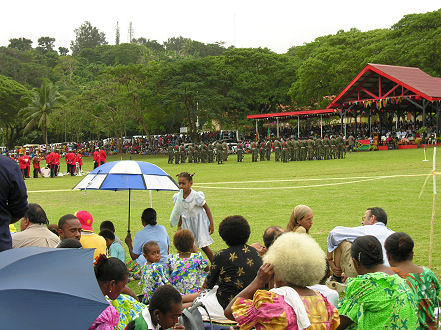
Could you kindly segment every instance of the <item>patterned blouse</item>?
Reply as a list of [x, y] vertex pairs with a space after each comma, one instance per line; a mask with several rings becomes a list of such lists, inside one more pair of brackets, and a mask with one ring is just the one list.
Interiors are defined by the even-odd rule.
[[147, 307], [146, 305], [139, 302], [132, 297], [128, 295], [124, 294], [120, 294], [116, 300], [110, 301], [111, 305], [118, 311], [119, 315], [119, 320], [117, 328], [119, 330], [124, 330], [128, 324], [133, 320], [137, 318], [143, 309]]
[[244, 245], [233, 246], [218, 252], [214, 257], [211, 268], [206, 280], [207, 286], [210, 289], [217, 285], [219, 286], [216, 294], [219, 304], [225, 309], [229, 303], [235, 296], [252, 282], [262, 264], [262, 260], [255, 249], [246, 244]]
[[[276, 330], [289, 329], [298, 329], [297, 321], [297, 317], [293, 309], [284, 299], [284, 297], [273, 292], [264, 290], [257, 290], [252, 299], [237, 298], [232, 307], [233, 314], [241, 329], [246, 330], [255, 328], [259, 330], [262, 329], [272, 329]], [[322, 295], [317, 292], [314, 296], [300, 296], [308, 316], [311, 326], [307, 329], [314, 330], [336, 329], [340, 323], [339, 315], [336, 308]]]
[[354, 322], [351, 328], [364, 329], [416, 329], [418, 322], [416, 313], [417, 309], [416, 297], [403, 279], [396, 275], [389, 275], [379, 272], [356, 276], [356, 278], [349, 278], [345, 294], [345, 298], [339, 303], [338, 310], [340, 315], [344, 315]]
[[146, 263], [145, 265], [141, 267], [141, 277], [140, 281], [138, 285], [142, 286], [142, 289], [144, 296], [142, 300], [143, 303], [148, 304], [148, 303], [156, 289], [161, 286], [169, 283], [169, 281], [165, 267], [160, 263], [154, 263], [150, 265]]
[[436, 320], [434, 315], [434, 311], [438, 306], [439, 303], [440, 285], [436, 277], [433, 272], [425, 267], [423, 267], [424, 271], [420, 273], [404, 273], [395, 267], [391, 267], [401, 278], [405, 279], [407, 283], [413, 291], [417, 298], [418, 306], [418, 317], [419, 325], [418, 329], [436, 328]]
[[208, 266], [208, 261], [202, 257], [201, 253], [191, 253], [190, 258], [180, 258], [178, 253], [169, 257], [170, 282], [182, 295], [194, 293], [198, 292], [201, 288], [204, 278], [205, 278], [203, 269]]

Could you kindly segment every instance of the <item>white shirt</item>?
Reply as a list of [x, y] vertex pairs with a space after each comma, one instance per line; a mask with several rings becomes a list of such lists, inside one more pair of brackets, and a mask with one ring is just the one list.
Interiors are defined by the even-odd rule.
[[325, 285], [317, 284], [310, 286], [307, 287], [310, 289], [317, 291], [327, 298], [327, 299], [332, 305], [336, 306], [338, 305], [339, 295], [337, 291], [329, 288]]
[[372, 225], [361, 226], [355, 227], [348, 227], [338, 226], [333, 229], [328, 235], [327, 244], [328, 252], [331, 252], [335, 250], [342, 241], [347, 241], [352, 243], [356, 238], [364, 236], [369, 235], [375, 236], [380, 242], [382, 246], [383, 252], [383, 259], [385, 265], [389, 266], [384, 246], [384, 242], [390, 235], [394, 233], [391, 229], [387, 228], [383, 222], [377, 222]]
[[151, 330], [158, 330], [160, 329], [160, 325], [159, 324], [155, 326], [152, 322], [150, 312], [148, 308], [149, 307], [147, 307], [142, 310], [142, 316], [147, 324], [148, 329]]

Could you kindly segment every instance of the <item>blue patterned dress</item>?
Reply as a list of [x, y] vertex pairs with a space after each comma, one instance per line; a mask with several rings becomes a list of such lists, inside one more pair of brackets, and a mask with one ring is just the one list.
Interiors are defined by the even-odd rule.
[[161, 285], [169, 284], [169, 280], [167, 274], [166, 268], [160, 263], [154, 263], [150, 265], [146, 263], [145, 265], [141, 267], [141, 277], [140, 281], [138, 285], [142, 286], [142, 290], [144, 295], [142, 302], [147, 304], [158, 287], [163, 286]]
[[169, 257], [170, 281], [173, 286], [183, 295], [188, 294], [195, 293], [199, 291], [206, 276], [204, 270], [208, 265], [208, 261], [202, 257], [201, 253], [191, 253], [190, 258], [180, 258], [178, 253]]

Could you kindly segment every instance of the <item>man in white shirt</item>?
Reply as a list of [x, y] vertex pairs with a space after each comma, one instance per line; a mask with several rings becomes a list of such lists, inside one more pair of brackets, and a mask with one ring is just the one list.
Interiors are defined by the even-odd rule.
[[387, 214], [382, 208], [376, 207], [366, 209], [366, 211], [362, 219], [362, 226], [356, 227], [344, 227], [340, 226], [336, 227], [329, 233], [327, 241], [329, 263], [335, 277], [341, 277], [343, 273], [347, 277], [355, 277], [358, 275], [353, 264], [350, 251], [351, 251], [352, 242], [359, 237], [369, 235], [375, 236], [381, 243], [383, 248], [383, 256], [384, 264], [389, 266], [384, 247], [384, 241], [395, 232], [386, 227], [387, 223]]

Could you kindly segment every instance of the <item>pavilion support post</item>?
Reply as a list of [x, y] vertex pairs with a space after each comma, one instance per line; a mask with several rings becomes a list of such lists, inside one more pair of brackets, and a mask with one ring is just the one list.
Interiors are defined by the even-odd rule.
[[256, 140], [257, 142], [258, 134], [258, 122], [256, 118]]
[[279, 118], [276, 118], [277, 132], [277, 138], [279, 138]]
[[423, 104], [422, 111], [423, 109], [422, 116], [422, 122], [423, 126], [426, 126], [426, 110], [428, 103], [424, 98], [423, 100]]
[[344, 112], [342, 111], [340, 115], [341, 119], [341, 134], [345, 133], [344, 132], [344, 126], [343, 128], [344, 122]]
[[324, 116], [320, 115], [320, 126], [321, 138], [323, 138], [323, 120], [322, 120], [323, 118], [322, 117]]
[[368, 118], [368, 124], [369, 136], [371, 136], [371, 109], [369, 109]]
[[297, 123], [298, 123], [297, 127], [298, 125], [297, 129], [298, 135], [297, 134], [297, 139], [301, 138], [300, 137], [300, 118], [298, 115]]
[[355, 126], [355, 134], [356, 138], [358, 136], [357, 131], [357, 113], [358, 112], [354, 111]]

